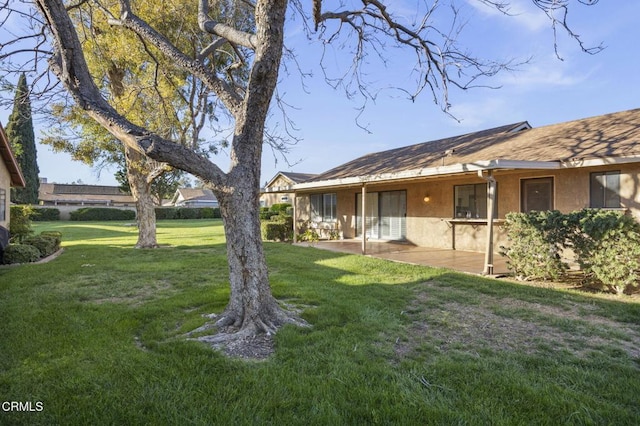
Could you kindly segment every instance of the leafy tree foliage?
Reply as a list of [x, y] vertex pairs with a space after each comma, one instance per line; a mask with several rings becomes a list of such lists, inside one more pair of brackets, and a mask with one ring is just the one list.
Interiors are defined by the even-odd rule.
[[11, 201], [17, 204], [37, 204], [38, 200], [39, 182], [39, 170], [37, 162], [37, 153], [32, 118], [31, 103], [29, 97], [29, 89], [27, 83], [25, 73], [20, 75], [16, 91], [14, 101], [14, 106], [6, 127], [6, 133], [9, 141], [16, 156], [26, 183], [25, 188], [12, 188], [11, 195]]

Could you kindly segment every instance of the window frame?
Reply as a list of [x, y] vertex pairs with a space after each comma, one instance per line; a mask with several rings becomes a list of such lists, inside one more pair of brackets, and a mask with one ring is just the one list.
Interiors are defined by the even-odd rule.
[[[472, 183], [453, 186], [453, 217], [456, 219], [488, 219], [488, 185], [485, 181], [484, 183]], [[460, 205], [458, 203], [459, 198], [458, 195], [458, 190], [464, 187], [473, 187], [474, 206], [473, 210], [469, 210], [463, 211], [459, 209]], [[494, 203], [494, 219], [498, 218], [498, 186], [496, 182], [496, 191]], [[483, 209], [478, 207], [478, 203], [479, 199], [483, 199]], [[479, 194], [478, 188], [484, 188]], [[465, 212], [469, 212], [470, 218]], [[484, 213], [481, 217], [480, 213]]]
[[337, 222], [337, 193], [333, 192], [334, 193], [324, 193], [310, 194], [310, 216], [311, 222], [317, 223], [321, 222], [332, 223]]
[[549, 208], [542, 211], [547, 211], [554, 210], [555, 206], [555, 176], [544, 176], [540, 177], [524, 178], [520, 180], [520, 202], [521, 212], [527, 213], [535, 210], [527, 207], [528, 202], [527, 198], [528, 194], [527, 185], [535, 182], [544, 183], [544, 180], [548, 182], [550, 186], [549, 203]]
[[7, 220], [7, 198], [6, 193], [7, 193], [6, 189], [2, 188], [0, 188], [0, 221], [4, 221], [3, 222]]
[[[621, 182], [621, 170], [612, 170], [610, 171], [599, 171], [590, 173], [589, 178], [589, 204], [590, 208], [605, 209], [618, 209], [622, 207], [620, 194]], [[615, 176], [617, 181], [614, 185], [616, 188], [612, 190], [609, 187], [609, 181], [608, 176]], [[594, 193], [599, 189], [594, 187], [595, 184], [601, 185], [601, 194], [598, 194], [598, 199], [594, 201]], [[611, 199], [611, 195], [607, 195], [608, 190], [612, 192], [614, 196], [614, 205], [607, 205]], [[597, 177], [604, 177], [604, 182], [597, 181]]]

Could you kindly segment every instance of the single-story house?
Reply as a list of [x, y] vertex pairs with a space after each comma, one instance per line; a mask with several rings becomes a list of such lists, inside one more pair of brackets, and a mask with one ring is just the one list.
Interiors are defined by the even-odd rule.
[[114, 207], [126, 207], [135, 206], [135, 201], [132, 195], [124, 193], [118, 186], [48, 183], [45, 179], [41, 179], [39, 190], [39, 197], [40, 205], [45, 206], [73, 206]]
[[204, 188], [178, 188], [171, 200], [170, 205], [178, 207], [210, 207], [214, 208], [218, 207], [218, 201], [212, 191], [212, 190]]
[[9, 238], [10, 208], [10, 187], [25, 187], [26, 183], [16, 158], [12, 151], [11, 147], [4, 129], [0, 123], [0, 160], [0, 254], [8, 244]]
[[279, 171], [261, 190], [260, 203], [261, 207], [270, 207], [275, 204], [284, 203], [292, 204], [293, 205], [295, 194], [292, 188], [296, 184], [302, 183], [310, 180], [316, 176], [315, 174], [303, 173], [285, 172]]
[[335, 167], [306, 182], [292, 186], [296, 196], [294, 212], [295, 233], [309, 227], [321, 230], [336, 230], [342, 238], [362, 238], [365, 252], [367, 239], [405, 241], [419, 246], [485, 252], [485, 272], [491, 273], [493, 255], [507, 240], [500, 225], [507, 213], [556, 209], [565, 212], [588, 208], [615, 209], [624, 211], [640, 220], [640, 109], [636, 109], [536, 128], [525, 121], [467, 134], [369, 154]]

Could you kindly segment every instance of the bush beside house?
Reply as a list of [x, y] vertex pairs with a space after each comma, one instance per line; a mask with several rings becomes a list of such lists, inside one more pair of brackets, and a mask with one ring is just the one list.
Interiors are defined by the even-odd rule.
[[640, 223], [620, 211], [584, 209], [567, 214], [563, 214], [558, 211], [521, 213], [509, 213], [506, 217], [505, 225], [510, 246], [501, 248], [501, 254], [508, 258], [508, 265], [518, 278], [528, 280], [557, 280], [565, 277], [569, 269], [568, 263], [562, 259], [562, 254], [571, 251], [580, 268], [583, 281], [614, 293], [631, 292], [640, 286]]
[[32, 235], [31, 218], [34, 213], [34, 209], [29, 206], [21, 205], [11, 206], [10, 229], [11, 238], [10, 243], [0, 254], [0, 263], [7, 264], [29, 263], [37, 261], [53, 254], [60, 249], [62, 237], [61, 233], [54, 231], [45, 231], [35, 236]]
[[275, 204], [269, 208], [261, 208], [260, 214], [261, 222], [261, 229], [262, 239], [268, 241], [291, 241], [293, 238], [293, 218], [290, 214], [291, 204], [282, 203], [280, 204]]

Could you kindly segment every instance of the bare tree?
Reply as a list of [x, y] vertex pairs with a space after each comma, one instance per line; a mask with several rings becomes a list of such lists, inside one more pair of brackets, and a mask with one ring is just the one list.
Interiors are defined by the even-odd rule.
[[[416, 86], [405, 90], [412, 98], [427, 90], [445, 112], [449, 107], [449, 86], [467, 88], [512, 66], [509, 62], [486, 61], [473, 56], [457, 45], [456, 38], [460, 29], [457, 10], [452, 1], [416, 2], [421, 14], [410, 21], [402, 20], [392, 12], [390, 2], [371, 0], [331, 2], [294, 0], [216, 1], [199, 0], [197, 17], [200, 30], [211, 36], [211, 43], [199, 52], [185, 52], [148, 22], [137, 5], [127, 0], [101, 2], [89, 0], [65, 3], [61, 0], [36, 0], [37, 15], [33, 17], [43, 25], [37, 34], [42, 46], [52, 45], [52, 51], [48, 52], [49, 68], [73, 97], [75, 103], [131, 150], [196, 175], [213, 189], [219, 201], [226, 235], [231, 292], [229, 304], [215, 323], [225, 331], [215, 338], [220, 341], [261, 333], [273, 333], [281, 326], [288, 323], [300, 324], [304, 322], [280, 306], [271, 294], [259, 226], [259, 194], [262, 147], [266, 140], [265, 125], [276, 88], [284, 52], [291, 53], [284, 47], [285, 17], [295, 15], [301, 17], [309, 36], [318, 35], [327, 46], [338, 42], [351, 46], [353, 60], [344, 74], [336, 78], [326, 75], [330, 83], [344, 88], [348, 96], [358, 95], [366, 99], [374, 97], [360, 69], [368, 53], [385, 59], [385, 43], [411, 50], [415, 55]], [[84, 58], [83, 49], [69, 15], [74, 9], [89, 2], [108, 17], [111, 31], [133, 32], [156, 52], [206, 86], [233, 119], [234, 131], [229, 149], [231, 164], [226, 172], [204, 155], [161, 135], [132, 123], [114, 109], [96, 85]], [[532, 0], [548, 16], [554, 29], [569, 28], [565, 17], [570, 0]], [[223, 12], [241, 8], [252, 16], [255, 27], [248, 28], [209, 18], [209, 2]], [[452, 12], [451, 25], [445, 28], [431, 18], [440, 7], [449, 7]], [[214, 67], [216, 55], [230, 55], [234, 59], [224, 71]], [[508, 1], [477, 0], [508, 14]], [[241, 65], [248, 66], [248, 76], [245, 80], [234, 77], [233, 68]], [[596, 3], [582, 0], [583, 4]]]

